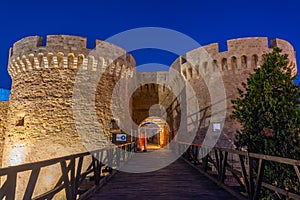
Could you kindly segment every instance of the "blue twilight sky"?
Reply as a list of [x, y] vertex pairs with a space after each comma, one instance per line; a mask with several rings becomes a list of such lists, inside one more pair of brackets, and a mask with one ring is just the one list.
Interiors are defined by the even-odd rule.
[[[68, 34], [84, 36], [88, 38], [88, 45], [92, 47], [95, 39], [100, 39], [104, 40], [113, 35], [126, 30], [141, 27], [162, 27], [176, 30], [190, 36], [202, 45], [204, 45], [215, 42], [219, 42], [221, 46], [221, 50], [225, 48], [226, 40], [241, 37], [264, 36], [271, 38], [280, 38], [288, 40], [294, 47], [296, 51], [300, 52], [300, 1], [294, 0], [287, 0], [283, 1], [275, 0], [229, 0], [225, 1], [203, 0], [187, 0], [183, 1], [175, 0], [170, 1], [156, 0], [147, 1], [137, 0], [125, 0], [121, 1], [111, 0], [95, 0], [91, 1], [87, 0], [57, 1], [58, 0], [42, 1], [21, 1], [11, 0], [9, 1], [1, 1], [0, 6], [0, 21], [1, 25], [0, 38], [0, 88], [10, 89], [11, 81], [7, 71], [7, 63], [9, 47], [16, 41], [24, 37], [32, 35], [39, 35], [44, 37], [49, 34]], [[158, 50], [138, 50], [133, 53], [138, 65], [149, 63], [158, 63], [170, 65], [177, 56], [170, 53]], [[297, 53], [298, 64], [300, 65], [300, 55]], [[155, 68], [148, 68], [147, 71], [158, 70]]]

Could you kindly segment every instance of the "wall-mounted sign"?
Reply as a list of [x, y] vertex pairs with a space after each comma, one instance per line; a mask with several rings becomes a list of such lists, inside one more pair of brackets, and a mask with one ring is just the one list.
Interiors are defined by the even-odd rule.
[[126, 134], [116, 134], [116, 141], [121, 141], [125, 142], [127, 137], [126, 138]]
[[221, 130], [221, 124], [219, 123], [213, 123], [213, 131], [216, 132]]

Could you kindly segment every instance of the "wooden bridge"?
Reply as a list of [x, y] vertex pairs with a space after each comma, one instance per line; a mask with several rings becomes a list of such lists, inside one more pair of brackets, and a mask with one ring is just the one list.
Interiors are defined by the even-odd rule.
[[[300, 173], [299, 171], [300, 161], [233, 150], [217, 148], [213, 148], [212, 151], [196, 145], [191, 145], [182, 143], [178, 143], [170, 149], [164, 149], [159, 151], [159, 156], [163, 159], [172, 154], [174, 157], [179, 156], [178, 152], [185, 152], [180, 158], [166, 167], [153, 172], [143, 173], [128, 173], [114, 169], [126, 166], [128, 168], [137, 168], [136, 162], [139, 158], [139, 155], [150, 155], [150, 153], [133, 153], [135, 150], [135, 143], [130, 143], [103, 149], [92, 152], [88, 152], [34, 163], [26, 164], [0, 169], [1, 182], [0, 195], [0, 199], [55, 199], [55, 195], [63, 192], [65, 195], [65, 199], [130, 199], [134, 198], [145, 199], [259, 199], [259, 195], [262, 188], [266, 188], [274, 192], [274, 194], [284, 196], [290, 199], [300, 199], [299, 191], [292, 191], [286, 190], [264, 180], [264, 167], [266, 162], [278, 162], [289, 166], [294, 170], [296, 178], [300, 181]], [[42, 194], [34, 196], [34, 193], [40, 173], [41, 168], [57, 165], [61, 167], [61, 175], [56, 184], [52, 189]], [[21, 198], [19, 198], [17, 189], [19, 173], [29, 172], [28, 182]], [[86, 170], [83, 170], [83, 162], [88, 159], [90, 163]], [[151, 165], [154, 160], [148, 159], [148, 161], [143, 163], [144, 166]], [[254, 168], [256, 173], [252, 173]], [[211, 152], [206, 155], [207, 151]]]
[[[109, 182], [102, 187], [101, 186], [97, 188], [92, 192], [83, 197], [86, 199], [94, 200], [99, 199], [160, 199], [164, 200], [167, 199], [230, 199], [237, 199], [223, 189], [218, 187], [216, 184], [203, 175], [196, 169], [182, 159], [178, 159], [166, 167], [153, 172], [143, 173], [128, 173], [120, 171], [115, 174]], [[136, 168], [136, 160], [140, 158], [137, 156], [138, 158], [133, 157], [127, 164], [126, 168]], [[165, 152], [169, 150], [160, 150], [159, 155], [163, 158], [170, 155]], [[151, 159], [146, 159], [144, 166], [153, 164]]]

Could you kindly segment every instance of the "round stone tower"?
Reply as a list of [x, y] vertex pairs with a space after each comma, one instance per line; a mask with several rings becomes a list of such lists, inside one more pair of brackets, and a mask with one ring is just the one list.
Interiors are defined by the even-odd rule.
[[[79, 69], [89, 70], [93, 73], [103, 73], [102, 77], [97, 88], [96, 99], [96, 108], [99, 120], [105, 134], [109, 135], [109, 124], [111, 115], [109, 103], [111, 94], [115, 83], [120, 75], [130, 68], [135, 66], [135, 60], [121, 48], [107, 42], [96, 40], [95, 45], [100, 55], [91, 55], [92, 50], [86, 47], [87, 40], [83, 37], [64, 35], [48, 35], [44, 46], [42, 37], [36, 36], [27, 37], [16, 42], [11, 49], [9, 57], [8, 70], [12, 80], [12, 84], [8, 114], [4, 153], [3, 166], [7, 166], [47, 159], [77, 153], [85, 150], [77, 133], [74, 121], [72, 106], [72, 101], [75, 79]], [[100, 138], [99, 148], [106, 144], [107, 137]], [[111, 59], [116, 52], [123, 55], [116, 60]]]
[[[97, 51], [97, 55], [91, 53], [95, 50], [88, 49], [86, 45], [87, 40], [83, 37], [64, 35], [48, 35], [44, 46], [42, 37], [36, 36], [27, 37], [16, 42], [11, 49], [9, 58], [8, 69], [10, 75], [12, 79], [11, 93], [8, 114], [4, 153], [4, 158], [3, 166], [7, 166], [36, 161], [77, 153], [85, 150], [77, 133], [74, 121], [72, 106], [72, 101], [75, 79], [79, 69], [89, 70], [93, 73], [102, 73], [101, 83], [97, 88], [96, 99], [96, 103], [98, 117], [102, 119], [100, 122], [105, 134], [109, 135], [109, 125], [111, 116], [109, 104], [114, 85], [122, 73], [124, 73], [130, 68], [135, 67], [135, 62], [132, 56], [128, 54], [121, 48], [107, 42], [98, 40], [95, 41], [95, 47]], [[105, 146], [108, 138], [102, 137], [99, 142], [99, 148]], [[112, 60], [114, 54], [119, 54], [118, 59]]]
[[[82, 142], [86, 142], [79, 137], [74, 119], [73, 99], [75, 82], [79, 71], [88, 71], [88, 74], [102, 74], [101, 78], [96, 88], [95, 97], [95, 106], [98, 121], [102, 129], [104, 134], [97, 136], [97, 142], [95, 148], [100, 148], [109, 144], [109, 128], [112, 115], [110, 109], [112, 91], [116, 82], [131, 69], [135, 67], [135, 62], [132, 56], [126, 53], [123, 49], [105, 41], [95, 40], [95, 49], [87, 49], [87, 39], [83, 37], [64, 35], [48, 35], [44, 43], [41, 36], [32, 36], [24, 38], [16, 42], [10, 50], [8, 66], [8, 71], [12, 79], [12, 85], [8, 113], [2, 166], [4, 167], [54, 158], [86, 151], [86, 149]], [[52, 176], [53, 181], [40, 182], [44, 189], [51, 189], [51, 182], [55, 183], [55, 175]], [[81, 106], [82, 110], [75, 110], [84, 117], [89, 114], [87, 109]], [[91, 77], [84, 77], [81, 81], [90, 82]], [[47, 171], [48, 177], [51, 172]], [[89, 138], [84, 138], [84, 140], [89, 140]], [[84, 98], [83, 95], [78, 98]]]

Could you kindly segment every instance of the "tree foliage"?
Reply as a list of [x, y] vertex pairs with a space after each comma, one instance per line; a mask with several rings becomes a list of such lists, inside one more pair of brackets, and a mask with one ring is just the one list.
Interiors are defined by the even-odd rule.
[[[238, 149], [245, 148], [250, 152], [271, 155], [296, 159], [300, 159], [300, 138], [299, 134], [300, 126], [300, 115], [299, 104], [300, 90], [299, 85], [294, 83], [295, 77], [292, 77], [290, 68], [288, 66], [288, 55], [282, 55], [279, 48], [275, 47], [271, 53], [265, 54], [263, 62], [260, 68], [254, 69], [255, 73], [251, 74], [247, 80], [247, 82], [242, 84], [242, 89], [238, 89], [239, 97], [232, 101], [233, 105], [233, 112], [231, 117], [239, 121], [243, 128], [237, 132], [235, 144]], [[272, 182], [284, 188], [299, 190], [300, 185], [295, 177], [293, 170], [289, 170], [283, 165], [269, 163], [266, 167], [265, 176]]]

